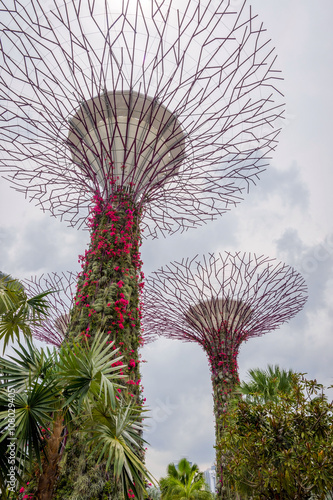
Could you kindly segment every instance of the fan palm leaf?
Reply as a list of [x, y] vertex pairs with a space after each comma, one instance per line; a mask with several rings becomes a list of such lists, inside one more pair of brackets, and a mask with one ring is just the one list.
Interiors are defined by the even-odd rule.
[[25, 338], [31, 337], [31, 326], [36, 323], [41, 322], [47, 311], [48, 304], [45, 298], [48, 294], [53, 293], [53, 291], [46, 291], [29, 298], [25, 293], [23, 285], [18, 281], [13, 279], [9, 276], [1, 274], [0, 277], [0, 339], [4, 339], [3, 353], [10, 342], [14, 343], [15, 338], [19, 341], [21, 332]]
[[250, 378], [249, 382], [244, 382], [240, 385], [239, 392], [244, 395], [249, 402], [253, 401], [260, 402], [277, 401], [280, 393], [289, 393], [292, 388], [292, 383], [294, 374], [292, 370], [286, 371], [277, 366], [268, 365], [267, 370], [257, 368], [249, 370], [248, 374]]
[[116, 409], [115, 389], [120, 386], [116, 381], [123, 377], [119, 374], [121, 367], [116, 363], [121, 360], [123, 356], [116, 356], [120, 348], [114, 349], [114, 342], [107, 343], [107, 338], [100, 333], [95, 336], [91, 346], [77, 344], [64, 346], [59, 353], [59, 369], [57, 376], [59, 383], [63, 383], [66, 387], [66, 393], [67, 397], [64, 405], [68, 406], [75, 400], [80, 408], [84, 401], [90, 407], [89, 402], [93, 399], [98, 400], [102, 398], [106, 406], [110, 404], [112, 409]]
[[138, 498], [140, 493], [145, 490], [145, 480], [154, 483], [155, 479], [149, 473], [138, 454], [138, 452], [142, 446], [146, 442], [142, 437], [143, 426], [141, 421], [142, 417], [142, 408], [133, 403], [129, 405], [120, 403], [115, 412], [101, 404], [93, 409], [92, 420], [87, 421], [86, 425], [91, 435], [90, 441], [94, 443], [94, 451], [99, 453], [98, 461], [106, 459], [106, 468], [108, 469], [112, 463], [113, 471], [116, 479], [121, 479], [125, 497], [130, 489]]
[[34, 381], [41, 380], [49, 377], [54, 368], [55, 356], [55, 350], [51, 351], [48, 348], [46, 351], [37, 349], [32, 343], [30, 339], [26, 339], [26, 347], [19, 343], [19, 348], [13, 348], [16, 356], [9, 356], [6, 358], [0, 358], [0, 378], [3, 387], [11, 386], [16, 392], [20, 392], [26, 388], [30, 384]]
[[20, 302], [22, 298], [23, 285], [21, 285], [18, 281], [11, 278], [11, 276], [0, 273], [0, 315], [16, 307]]
[[160, 485], [162, 493], [162, 500], [199, 500], [212, 499], [212, 494], [206, 490], [206, 485], [203, 474], [199, 470], [197, 464], [190, 465], [187, 459], [183, 458], [179, 462], [177, 467], [172, 463], [168, 465], [167, 471], [168, 475], [160, 480]]
[[[45, 446], [45, 442], [42, 430], [47, 428], [52, 420], [57, 407], [58, 402], [57, 397], [59, 393], [52, 383], [43, 382], [40, 384], [36, 382], [28, 388], [26, 392], [16, 393], [14, 398], [15, 412], [15, 425], [14, 436], [16, 440], [17, 448], [17, 456], [23, 467], [26, 457], [29, 457], [30, 464], [35, 457], [41, 466], [41, 451]], [[0, 402], [0, 417], [1, 425], [6, 427], [10, 422], [11, 414], [5, 406], [4, 401]]]

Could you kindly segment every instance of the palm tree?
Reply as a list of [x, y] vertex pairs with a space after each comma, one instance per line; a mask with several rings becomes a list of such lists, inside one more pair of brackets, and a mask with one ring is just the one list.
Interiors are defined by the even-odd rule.
[[3, 354], [10, 341], [14, 343], [14, 336], [19, 341], [21, 332], [25, 338], [31, 338], [31, 326], [37, 322], [40, 322], [46, 314], [48, 305], [44, 297], [53, 292], [47, 291], [29, 298], [25, 292], [23, 285], [17, 280], [8, 275], [0, 272], [0, 340], [4, 339]]
[[203, 473], [199, 471], [197, 464], [191, 465], [185, 457], [179, 461], [177, 468], [174, 463], [169, 464], [167, 470], [168, 476], [160, 479], [161, 497], [162, 500], [188, 500], [205, 499], [210, 500], [214, 497], [208, 490], [207, 486], [204, 479]]
[[[139, 417], [142, 412], [134, 403], [128, 404], [117, 391], [121, 386], [117, 383], [121, 377], [118, 350], [99, 333], [89, 347], [85, 338], [80, 344], [63, 345], [58, 353], [55, 349], [38, 350], [28, 338], [26, 348], [20, 344], [18, 349], [14, 348], [16, 357], [0, 358], [0, 430], [5, 438], [15, 437], [18, 479], [27, 474], [34, 467], [38, 477], [37, 482], [31, 479], [27, 493], [33, 493], [38, 500], [48, 500], [52, 498], [52, 494], [59, 471], [59, 466], [67, 436], [78, 427], [79, 421], [81, 432], [85, 433], [87, 445], [92, 447], [97, 464], [101, 459], [106, 460], [106, 469], [111, 468], [118, 484], [126, 499], [130, 490], [136, 498], [145, 490], [144, 481], [154, 481], [137, 454], [142, 444], [142, 425]], [[8, 405], [8, 389], [11, 391], [15, 413], [15, 429], [11, 424], [12, 413]], [[3, 488], [8, 468], [0, 459], [0, 480]]]
[[250, 377], [250, 381], [240, 383], [239, 392], [246, 397], [246, 401], [260, 402], [277, 401], [280, 394], [286, 394], [290, 392], [292, 388], [293, 377], [294, 373], [292, 370], [281, 370], [279, 366], [268, 365], [267, 370], [260, 369], [258, 368], [249, 370], [248, 373]]

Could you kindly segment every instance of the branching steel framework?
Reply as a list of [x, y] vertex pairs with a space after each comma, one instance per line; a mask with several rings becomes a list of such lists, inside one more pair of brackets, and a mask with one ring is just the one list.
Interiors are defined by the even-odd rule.
[[28, 296], [34, 296], [46, 290], [54, 291], [45, 298], [48, 305], [47, 317], [42, 322], [31, 326], [33, 337], [41, 341], [60, 347], [64, 339], [70, 323], [70, 313], [72, 309], [76, 290], [77, 278], [77, 274], [69, 272], [59, 274], [55, 273], [43, 275], [40, 278], [32, 277], [23, 281], [26, 292]]
[[[200, 344], [208, 356], [212, 378], [217, 444], [223, 430], [223, 415], [227, 412], [229, 399], [233, 393], [235, 385], [239, 382], [237, 360], [239, 349], [242, 343], [253, 337], [260, 336], [279, 327], [283, 323], [289, 320], [302, 309], [307, 299], [307, 287], [301, 275], [289, 266], [264, 256], [238, 252], [234, 254], [227, 252], [223, 254], [205, 256], [200, 260], [196, 257], [169, 264], [151, 275], [146, 281], [145, 298], [145, 310], [143, 320], [143, 325], [148, 336], [159, 334], [167, 337]], [[217, 451], [217, 477], [221, 488], [222, 482], [223, 461], [220, 451]]]
[[[124, 0], [110, 3], [92, 0], [50, 1], [46, 3], [38, 0], [0, 0], [1, 59], [0, 96], [0, 171], [15, 187], [43, 209], [63, 217], [73, 225], [84, 223], [93, 194], [105, 198], [120, 189], [129, 190], [134, 201], [145, 209], [143, 225], [146, 235], [156, 236], [158, 230], [169, 232], [195, 226], [220, 214], [239, 201], [244, 190], [268, 164], [270, 156], [276, 145], [283, 109], [281, 96], [276, 88], [280, 75], [275, 66], [276, 55], [261, 23], [245, 2], [237, 12], [228, 1]], [[132, 117], [145, 129], [128, 127]], [[122, 151], [114, 150], [114, 142], [121, 136]], [[118, 117], [120, 108], [119, 95], [123, 97], [122, 117]], [[113, 120], [112, 130], [108, 120], [112, 114]], [[153, 126], [157, 118], [161, 118], [160, 125]], [[140, 158], [147, 159], [140, 168]], [[98, 166], [93, 168], [91, 158]], [[100, 123], [106, 124], [103, 132]]]

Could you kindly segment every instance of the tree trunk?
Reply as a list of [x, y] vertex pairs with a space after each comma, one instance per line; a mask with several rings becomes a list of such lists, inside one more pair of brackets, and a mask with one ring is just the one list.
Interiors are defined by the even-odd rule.
[[[108, 201], [98, 198], [90, 218], [91, 240], [89, 248], [81, 258], [82, 270], [79, 279], [67, 337], [70, 342], [79, 342], [84, 338], [89, 344], [97, 333], [104, 332], [108, 337], [110, 342], [115, 340], [115, 348], [119, 346], [123, 358], [120, 362], [121, 372], [128, 377], [120, 390], [123, 396], [130, 400], [134, 399], [138, 404], [142, 402], [139, 365], [140, 361], [139, 349], [142, 344], [141, 331], [141, 314], [140, 295], [143, 277], [139, 248], [141, 244], [140, 229], [140, 214], [128, 194], [121, 192]], [[75, 439], [69, 439], [67, 448], [70, 448], [71, 463], [65, 462], [61, 472], [55, 498], [63, 500], [63, 495], [77, 496], [81, 500], [90, 499], [89, 492], [84, 484], [91, 484], [95, 489], [94, 499], [109, 498], [120, 500], [123, 496], [113, 478], [112, 467], [107, 474], [102, 461], [97, 468], [95, 460], [86, 460], [82, 466], [83, 457], [89, 454], [88, 445], [78, 434]], [[73, 469], [77, 463], [77, 471]]]
[[62, 432], [64, 428], [63, 423], [63, 416], [61, 412], [58, 412], [54, 421], [53, 422], [53, 426], [52, 433], [47, 440], [45, 451], [48, 460], [44, 459], [43, 464], [42, 472], [39, 478], [36, 496], [37, 500], [51, 500], [53, 497], [53, 491], [58, 475], [59, 463], [61, 456], [59, 452], [62, 439], [63, 439]]
[[222, 452], [218, 447], [221, 437], [224, 431], [224, 416], [227, 414], [230, 400], [233, 396], [235, 386], [239, 383], [237, 360], [238, 352], [238, 348], [234, 346], [232, 340], [228, 336], [228, 332], [219, 332], [222, 339], [217, 346], [213, 344], [209, 346], [208, 357], [210, 362], [214, 404], [215, 426], [216, 443], [217, 447], [216, 458], [216, 498], [223, 500], [238, 500], [239, 496], [229, 488], [223, 478], [223, 470], [226, 458]]

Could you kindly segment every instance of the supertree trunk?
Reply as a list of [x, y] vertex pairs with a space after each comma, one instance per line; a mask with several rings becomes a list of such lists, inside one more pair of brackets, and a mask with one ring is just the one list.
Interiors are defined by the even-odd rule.
[[120, 192], [107, 202], [97, 197], [95, 206], [92, 210], [90, 219], [91, 237], [90, 247], [80, 259], [82, 263], [82, 270], [78, 282], [77, 289], [67, 337], [71, 340], [81, 338], [91, 339], [99, 331], [109, 335], [111, 341], [115, 340], [115, 348], [119, 346], [122, 357], [123, 374], [127, 376], [128, 393], [139, 402], [139, 386], [140, 382], [139, 357], [138, 351], [142, 341], [140, 326], [141, 311], [140, 298], [140, 292], [143, 286], [140, 254], [139, 249], [141, 244], [140, 229], [140, 214], [129, 196]]
[[[139, 350], [142, 340], [140, 326], [141, 310], [140, 297], [143, 276], [139, 248], [141, 243], [140, 234], [140, 214], [127, 194], [119, 193], [107, 202], [96, 196], [90, 219], [91, 239], [89, 248], [81, 258], [82, 270], [79, 278], [67, 335], [69, 343], [86, 341], [90, 343], [95, 335], [101, 331], [108, 336], [110, 342], [115, 341], [114, 350], [118, 347], [123, 359], [117, 362], [123, 366], [120, 373], [125, 376], [122, 389], [118, 389], [125, 401], [131, 402], [133, 398], [138, 405], [142, 404]], [[89, 460], [82, 468], [82, 461], [88, 455], [84, 438], [74, 432], [67, 445], [68, 452], [67, 459], [74, 471], [69, 475], [66, 464], [61, 473], [54, 494], [55, 499], [61, 498], [65, 493], [78, 488], [79, 476], [86, 476], [89, 481], [94, 480], [100, 484], [100, 493], [96, 498], [124, 500], [122, 489], [111, 473], [105, 470], [105, 463], [101, 462], [96, 476], [91, 474], [96, 468], [96, 461]], [[93, 498], [87, 490], [85, 497], [83, 492], [79, 491], [81, 498]], [[143, 459], [143, 450], [138, 450]]]
[[[228, 333], [226, 329], [223, 336], [220, 336], [226, 340], [220, 340], [217, 345], [209, 346], [206, 351], [208, 356], [210, 368], [213, 393], [213, 399], [215, 422], [215, 427], [216, 443], [220, 442], [222, 436], [225, 428], [224, 417], [228, 412], [230, 400], [235, 396], [234, 389], [239, 384], [238, 367], [237, 361], [238, 353], [238, 347], [234, 346], [228, 342]], [[216, 483], [218, 498], [227, 499], [239, 498], [228, 487], [223, 478], [224, 457], [220, 450], [217, 450], [216, 457]]]

